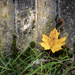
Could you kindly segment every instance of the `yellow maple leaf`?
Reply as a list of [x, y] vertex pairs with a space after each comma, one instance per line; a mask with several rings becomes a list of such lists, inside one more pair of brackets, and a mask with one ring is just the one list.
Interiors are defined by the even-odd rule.
[[50, 48], [52, 52], [55, 53], [57, 51], [61, 50], [62, 48], [60, 47], [67, 43], [65, 41], [67, 37], [65, 37], [58, 39], [60, 33], [58, 32], [56, 28], [52, 31], [51, 30], [49, 37], [43, 34], [42, 37], [43, 35], [42, 41], [44, 42], [39, 43], [43, 48], [44, 46], [44, 50], [49, 50]]

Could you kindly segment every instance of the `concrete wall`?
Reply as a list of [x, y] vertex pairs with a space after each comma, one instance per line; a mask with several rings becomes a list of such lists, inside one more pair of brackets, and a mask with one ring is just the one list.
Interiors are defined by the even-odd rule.
[[58, 27], [58, 32], [59, 30], [61, 34], [60, 37], [64, 36], [63, 37], [68, 35], [68, 37], [66, 41], [67, 42], [67, 46], [72, 50], [73, 50], [75, 41], [74, 38], [75, 40], [75, 29], [74, 31], [75, 27], [75, 20], [74, 22], [75, 18], [74, 13], [75, 13], [74, 8], [75, 10], [75, 0], [0, 0], [0, 35], [1, 45], [3, 45], [2, 47], [4, 51], [8, 53], [7, 50], [10, 51], [11, 49], [13, 36], [11, 35], [16, 34], [17, 38], [16, 39], [16, 47], [21, 50], [22, 50], [27, 46], [28, 46], [31, 41], [35, 41], [36, 43], [36, 47], [40, 49], [43, 48], [37, 43], [41, 41], [42, 35], [43, 34], [45, 34], [49, 36], [50, 31], [54, 29], [56, 26], [57, 20], [61, 18], [63, 19], [63, 25]]
[[15, 3], [16, 4], [15, 7], [15, 14], [16, 12], [15, 18], [16, 30], [17, 40], [16, 38], [17, 45], [17, 49], [18, 47], [21, 51], [22, 50], [27, 46], [28, 46], [30, 41], [34, 40], [35, 36], [35, 0], [16, 0]]
[[1, 47], [0, 48], [2, 48], [4, 54], [9, 53], [11, 51], [12, 37], [13, 32], [14, 20], [14, 8], [12, 0], [11, 1], [9, 0], [0, 0], [0, 41]]
[[18, 47], [21, 51], [22, 50], [27, 46], [28, 46], [31, 41], [35, 41], [36, 43], [36, 47], [41, 48], [41, 46], [37, 43], [41, 41], [42, 35], [42, 34], [46, 34], [49, 35], [51, 29], [52, 30], [55, 26], [55, 20], [56, 12], [55, 14], [56, 10], [55, 6], [56, 8], [55, 4], [56, 6], [56, 4], [54, 0], [18, 0], [18, 1], [16, 0], [15, 4], [16, 2], [15, 9], [16, 7], [15, 11], [16, 10], [15, 14], [16, 12], [15, 20], [16, 20], [15, 22], [16, 26], [17, 40], [17, 49]]
[[63, 29], [64, 30], [59, 32], [61, 32], [61, 36], [67, 36], [68, 35], [67, 41], [65, 42], [67, 42], [67, 46], [71, 49], [69, 50], [74, 50], [73, 47], [74, 49], [75, 37], [75, 10], [74, 12], [75, 6], [75, 0], [59, 0], [59, 17], [63, 19], [63, 25], [61, 26]]

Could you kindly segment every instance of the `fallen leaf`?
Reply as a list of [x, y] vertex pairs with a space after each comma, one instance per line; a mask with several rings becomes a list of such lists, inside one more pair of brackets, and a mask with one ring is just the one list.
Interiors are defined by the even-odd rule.
[[57, 51], [61, 50], [62, 49], [61, 45], [62, 46], [67, 43], [65, 41], [67, 37], [65, 37], [58, 39], [60, 33], [58, 32], [56, 28], [52, 31], [51, 30], [49, 37], [43, 34], [41, 35], [43, 36], [42, 41], [44, 42], [39, 43], [43, 48], [44, 46], [44, 50], [49, 50], [50, 48], [52, 52], [55, 53]]

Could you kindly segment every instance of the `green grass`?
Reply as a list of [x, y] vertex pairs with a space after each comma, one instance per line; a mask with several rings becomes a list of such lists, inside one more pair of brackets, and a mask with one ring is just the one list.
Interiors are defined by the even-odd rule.
[[[0, 45], [0, 73], [3, 75], [66, 75], [70, 70], [75, 69], [75, 62], [71, 62], [71, 59], [74, 54], [73, 52], [68, 52], [70, 51], [65, 48], [64, 49], [60, 51], [55, 53], [56, 54], [52, 54], [51, 52], [50, 56], [48, 51], [39, 51], [41, 50], [34, 48], [30, 48], [32, 47], [24, 49], [22, 52], [18, 51], [16, 56], [15, 57], [14, 59], [12, 54], [11, 54], [4, 56], [3, 55], [2, 50]], [[39, 62], [39, 64], [36, 64], [36, 61], [39, 59], [41, 59]], [[46, 62], [42, 61], [42, 59], [43, 59], [47, 60], [47, 59], [50, 61]]]

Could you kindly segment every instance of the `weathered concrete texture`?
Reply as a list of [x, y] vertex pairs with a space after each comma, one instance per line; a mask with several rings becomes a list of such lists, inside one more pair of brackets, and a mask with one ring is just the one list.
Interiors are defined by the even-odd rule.
[[64, 20], [62, 27], [64, 29], [61, 33], [61, 36], [67, 36], [68, 35], [67, 41], [67, 45], [72, 51], [74, 46], [75, 40], [75, 10], [74, 12], [75, 8], [75, 0], [59, 0], [59, 10], [60, 8], [59, 13], [60, 16], [58, 16]]
[[9, 0], [0, 0], [0, 40], [1, 42], [0, 43], [2, 47], [2, 49], [4, 52], [4, 54], [10, 53], [8, 52], [11, 50], [12, 40], [12, 36], [13, 30], [12, 32], [13, 28], [14, 20], [13, 22], [14, 18], [13, 20], [13, 12], [12, 14], [13, 10], [13, 7], [12, 0], [11, 1]]
[[15, 20], [16, 27], [17, 41], [17, 47], [21, 50], [22, 50], [27, 46], [29, 45], [30, 41], [35, 41], [37, 45], [37, 48], [38, 46], [40, 50], [41, 46], [37, 43], [41, 41], [42, 35], [43, 34], [49, 35], [50, 31], [54, 29], [55, 25], [56, 10], [56, 8], [55, 4], [56, 4], [54, 0], [16, 0], [15, 5], [16, 11], [15, 9], [16, 13], [16, 17], [15, 18], [16, 22]]
[[[38, 49], [42, 48], [39, 44], [40, 41], [41, 43], [42, 35], [43, 34], [47, 34], [45, 35], [49, 36], [50, 32], [51, 31], [55, 28], [56, 24], [55, 20], [58, 14], [58, 18], [62, 18], [64, 21], [62, 26], [58, 28], [60, 31], [60, 35], [61, 35], [60, 37], [64, 36], [63, 37], [68, 35], [68, 37], [66, 41], [67, 42], [67, 46], [72, 50], [73, 50], [73, 45], [75, 42], [75, 32], [74, 28], [75, 30], [75, 25], [74, 25], [75, 23], [74, 18], [75, 20], [74, 12], [75, 14], [74, 8], [75, 10], [75, 0], [0, 0], [0, 38], [2, 46], [3, 44], [3, 48], [7, 53], [7, 49], [9, 51], [11, 50], [12, 36], [11, 34], [14, 33], [16, 33], [17, 39], [16, 38], [17, 49], [18, 47], [21, 51], [22, 50], [27, 46], [28, 46], [31, 41], [35, 41], [37, 45], [36, 45]], [[60, 29], [61, 27], [61, 31]]]
[[35, 34], [34, 36], [35, 30], [35, 0], [16, 0], [15, 3], [15, 9], [16, 7], [15, 12], [16, 10], [15, 14], [16, 13], [15, 17], [16, 31], [17, 36], [16, 43], [17, 41], [16, 45], [17, 43], [17, 48], [21, 50], [22, 50], [27, 46], [29, 45], [30, 41], [34, 40]]
[[44, 34], [48, 36], [49, 36], [50, 32], [51, 31], [55, 28], [55, 24], [56, 10], [56, 1], [54, 0], [37, 0], [36, 5], [36, 43], [38, 48], [41, 49], [42, 48], [39, 43], [40, 41], [41, 43], [42, 35], [43, 34]]

